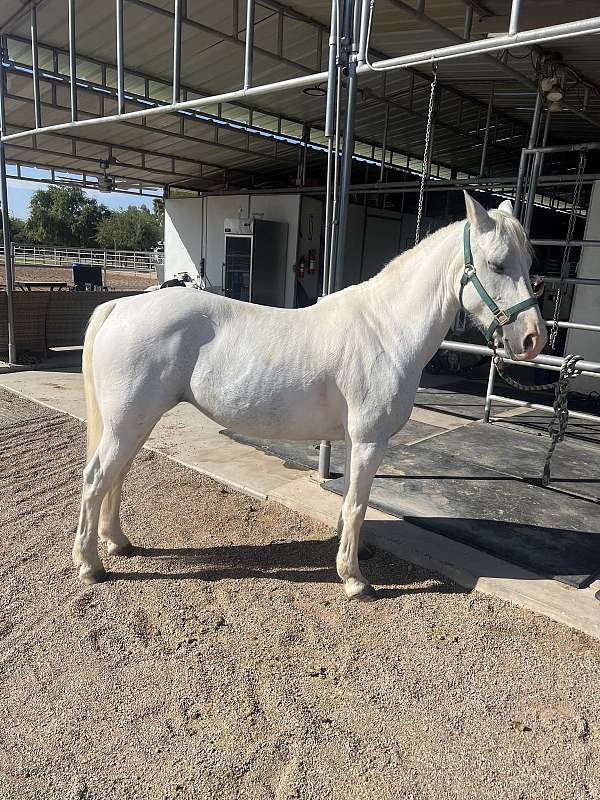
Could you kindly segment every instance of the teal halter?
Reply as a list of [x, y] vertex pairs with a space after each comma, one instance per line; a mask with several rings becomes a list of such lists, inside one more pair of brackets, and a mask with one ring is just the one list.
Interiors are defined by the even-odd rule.
[[473, 262], [470, 240], [470, 222], [465, 222], [463, 237], [464, 257], [464, 271], [462, 276], [459, 297], [460, 304], [463, 309], [463, 292], [466, 285], [471, 282], [482, 300], [492, 313], [494, 319], [485, 332], [485, 337], [488, 343], [492, 343], [492, 338], [497, 328], [505, 325], [515, 320], [520, 312], [526, 309], [537, 305], [536, 297], [530, 297], [510, 307], [506, 310], [501, 309], [487, 292], [478, 277]]

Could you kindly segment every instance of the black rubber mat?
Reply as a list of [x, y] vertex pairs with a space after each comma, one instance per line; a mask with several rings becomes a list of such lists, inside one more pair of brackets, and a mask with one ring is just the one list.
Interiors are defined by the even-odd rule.
[[[304, 442], [281, 440], [266, 440], [247, 437], [225, 430], [223, 434], [236, 441], [256, 448], [268, 453], [275, 455], [289, 463], [313, 469], [318, 468], [319, 448], [319, 442]], [[390, 440], [390, 448], [411, 443], [441, 432], [440, 428], [413, 420], [409, 420], [402, 430]], [[345, 458], [345, 442], [332, 442], [331, 463], [331, 470], [335, 473], [343, 473]]]
[[[600, 551], [599, 508], [595, 502], [529, 483], [511, 475], [512, 471], [538, 464], [539, 454], [530, 449], [533, 436], [477, 424], [450, 432], [408, 447], [397, 447], [387, 453], [385, 462], [374, 482], [369, 504], [381, 510], [524, 567], [540, 575], [551, 577], [575, 587], [585, 587], [600, 569]], [[340, 495], [343, 491], [343, 479], [325, 482], [323, 487]], [[569, 475], [575, 475], [588, 467], [571, 461]], [[527, 441], [518, 447], [509, 439], [516, 438]], [[502, 462], [500, 471], [487, 464]], [[568, 455], [563, 453], [564, 464], [559, 469], [566, 468]], [[563, 481], [578, 480], [570, 476]]]

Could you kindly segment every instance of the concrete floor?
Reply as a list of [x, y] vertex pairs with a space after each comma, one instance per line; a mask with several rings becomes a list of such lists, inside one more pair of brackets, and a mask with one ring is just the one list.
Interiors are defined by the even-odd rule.
[[[594, 596], [600, 589], [600, 580], [585, 589], [572, 589], [465, 545], [370, 508], [365, 525], [365, 538], [400, 558], [438, 571], [464, 586], [503, 598], [600, 638], [600, 603]], [[293, 466], [277, 457], [224, 436], [221, 427], [187, 405], [182, 404], [165, 415], [149, 438], [147, 446], [187, 466], [257, 498], [274, 500], [332, 526], [336, 523], [340, 506], [339, 496], [323, 491], [315, 471]], [[0, 364], [0, 385], [31, 399], [81, 419], [85, 419], [85, 404], [78, 355], [71, 352], [55, 353], [51, 359], [36, 368], [16, 371]], [[445, 431], [473, 423], [473, 419], [448, 410], [443, 412], [416, 406], [411, 419]], [[430, 385], [448, 383], [447, 377], [428, 381]], [[504, 412], [499, 409], [496, 414], [514, 416], [514, 408]]]

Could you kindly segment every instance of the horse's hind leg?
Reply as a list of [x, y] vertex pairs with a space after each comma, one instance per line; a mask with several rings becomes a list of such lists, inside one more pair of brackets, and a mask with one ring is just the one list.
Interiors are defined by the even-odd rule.
[[373, 479], [384, 455], [387, 442], [353, 442], [351, 448], [349, 485], [342, 508], [343, 526], [337, 557], [337, 571], [344, 584], [347, 597], [363, 600], [374, 599], [375, 593], [360, 571], [358, 556], [360, 533], [366, 510]]
[[[142, 430], [129, 424], [127, 419], [123, 418], [116, 423], [113, 419], [110, 424], [105, 426], [98, 448], [84, 469], [82, 499], [79, 523], [73, 549], [73, 561], [78, 570], [80, 579], [86, 583], [93, 583], [103, 579], [105, 571], [98, 554], [98, 530], [103, 500], [111, 493], [107, 510], [108, 520], [114, 524], [114, 512], [118, 513], [117, 501], [120, 497], [120, 486], [126, 470], [152, 429], [156, 421], [153, 417]], [[107, 538], [116, 548], [124, 543], [125, 535], [121, 540], [113, 525]]]
[[131, 551], [131, 542], [122, 530], [120, 519], [120, 509], [122, 497], [122, 486], [132, 462], [132, 458], [116, 479], [102, 501], [98, 528], [99, 538], [107, 543], [107, 552], [111, 555], [128, 555]]

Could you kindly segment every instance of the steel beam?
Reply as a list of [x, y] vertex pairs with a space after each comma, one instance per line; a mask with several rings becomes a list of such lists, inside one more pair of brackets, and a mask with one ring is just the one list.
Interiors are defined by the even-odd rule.
[[173, 24], [173, 81], [172, 102], [175, 103], [179, 102], [181, 98], [180, 88], [181, 74], [181, 44], [182, 22], [182, 6], [183, 0], [174, 0], [174, 11], [175, 9]]
[[[8, 354], [9, 363], [16, 363], [17, 359], [15, 335], [13, 294], [14, 288], [14, 275], [12, 259], [12, 246], [8, 197], [5, 144], [0, 140], [0, 197], [3, 231], [3, 239], [5, 258], [5, 278], [7, 302]], [[4, 39], [0, 47], [0, 137], [6, 133], [5, 83], [4, 56]]]
[[252, 86], [253, 68], [254, 52], [254, 37], [255, 15], [255, 4], [254, 0], [246, 0], [246, 12], [245, 49], [244, 76], [244, 89], [247, 90]]
[[124, 90], [124, 31], [123, 8], [123, 0], [116, 0], [116, 50], [117, 72], [117, 107], [118, 115], [122, 115], [125, 111]]
[[69, 65], [70, 69], [69, 82], [70, 92], [71, 120], [73, 124], [78, 120], [77, 104], [77, 80], [76, 57], [76, 31], [75, 8], [75, 0], [68, 0], [68, 28], [69, 50]]
[[38, 128], [42, 126], [40, 99], [40, 87], [39, 74], [37, 24], [37, 10], [35, 6], [32, 6], [30, 20], [32, 60], [32, 75], [33, 87], [34, 109], [34, 117], [35, 127]]

